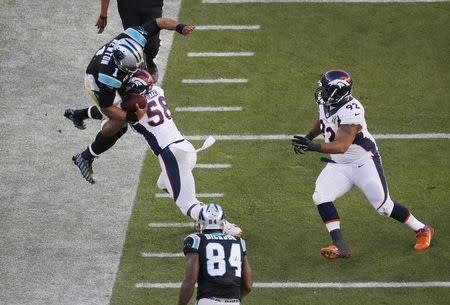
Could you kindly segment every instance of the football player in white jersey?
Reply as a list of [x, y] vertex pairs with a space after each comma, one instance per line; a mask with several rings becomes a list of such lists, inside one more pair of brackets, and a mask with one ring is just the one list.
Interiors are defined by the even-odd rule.
[[[212, 145], [215, 141], [213, 137], [208, 137], [200, 149], [195, 149], [193, 145], [187, 140], [182, 135], [175, 124], [168, 106], [163, 89], [155, 85], [152, 85], [145, 81], [146, 77], [131, 77], [124, 82], [124, 101], [136, 94], [143, 95], [147, 100], [147, 111], [137, 122], [130, 124], [133, 129], [142, 134], [154, 155], [158, 157], [161, 169], [161, 173], [157, 182], [157, 186], [169, 194], [183, 214], [191, 217], [194, 221], [198, 221], [203, 205], [196, 197], [195, 182], [192, 172], [197, 160], [197, 152], [205, 149]], [[239, 227], [225, 220], [225, 230], [229, 235], [240, 236], [242, 231]], [[147, 78], [151, 78], [150, 74], [144, 69], [138, 69], [136, 75], [147, 75]]]
[[[340, 218], [333, 202], [356, 186], [362, 191], [375, 210], [382, 215], [392, 218], [406, 225], [416, 233], [416, 242], [414, 249], [419, 251], [429, 248], [434, 229], [419, 221], [411, 214], [407, 208], [391, 199], [384, 174], [380, 155], [375, 140], [368, 130], [366, 125], [364, 107], [352, 94], [352, 80], [349, 73], [342, 70], [334, 69], [324, 73], [318, 83], [316, 94], [316, 101], [319, 107], [319, 115], [312, 128], [306, 136], [294, 136], [292, 143], [294, 150], [297, 154], [303, 154], [308, 151], [313, 151], [331, 154], [331, 158], [320, 158], [327, 164], [318, 177], [316, 183], [313, 200], [324, 223], [331, 236], [333, 244], [327, 247], [322, 248], [320, 252], [324, 256], [331, 259], [351, 256], [351, 249], [345, 241], [340, 230]], [[322, 133], [325, 143], [320, 144], [312, 141], [316, 137]]]

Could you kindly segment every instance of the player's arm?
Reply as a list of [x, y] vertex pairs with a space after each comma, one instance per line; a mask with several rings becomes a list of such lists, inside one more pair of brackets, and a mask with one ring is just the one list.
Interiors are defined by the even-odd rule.
[[175, 31], [183, 35], [189, 35], [194, 31], [195, 27], [190, 25], [187, 25], [179, 23], [175, 20], [170, 18], [159, 18], [152, 20], [142, 25], [142, 27], [148, 32], [148, 36], [152, 36], [156, 34], [162, 29], [168, 30]]
[[187, 305], [192, 296], [194, 292], [196, 282], [197, 282], [200, 265], [199, 264], [199, 257], [198, 253], [192, 252], [186, 254], [187, 263], [185, 273], [185, 277], [181, 285], [178, 301], [177, 305]]
[[292, 144], [294, 147], [294, 152], [302, 154], [308, 151], [314, 151], [333, 154], [340, 154], [345, 153], [353, 142], [356, 136], [360, 131], [362, 127], [358, 124], [343, 124], [337, 130], [335, 139], [332, 142], [319, 144], [312, 141], [306, 137], [300, 136], [295, 136], [292, 140]]
[[335, 140], [331, 142], [327, 143], [322, 143], [320, 146], [320, 152], [334, 154], [341, 154], [345, 153], [353, 142], [356, 136], [360, 131], [362, 127], [359, 125], [347, 124], [339, 126], [336, 135]]
[[243, 297], [250, 293], [251, 290], [253, 285], [253, 278], [251, 268], [248, 260], [246, 255], [245, 254], [242, 266], [242, 276], [241, 281], [242, 279], [241, 290], [241, 297]]
[[101, 0], [101, 9], [99, 17], [95, 26], [98, 28], [98, 33], [102, 33], [106, 27], [107, 23], [107, 17], [109, 4], [110, 0]]
[[113, 120], [120, 121], [129, 122], [133, 123], [140, 120], [145, 114], [147, 110], [147, 107], [142, 108], [136, 107], [136, 112], [126, 112], [119, 108], [120, 107], [113, 106], [114, 98], [115, 100], [116, 91], [112, 88], [103, 84], [99, 85], [98, 103], [99, 102], [101, 112], [109, 118]]

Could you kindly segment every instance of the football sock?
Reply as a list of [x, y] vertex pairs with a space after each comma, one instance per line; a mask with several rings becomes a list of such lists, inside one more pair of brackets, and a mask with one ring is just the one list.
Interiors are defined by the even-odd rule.
[[96, 106], [92, 106], [90, 107], [74, 111], [74, 115], [75, 115], [77, 119], [82, 119], [82, 120], [90, 118], [93, 119], [101, 120], [103, 117], [102, 113], [99, 110]]
[[391, 213], [390, 217], [400, 222], [405, 223], [410, 215], [410, 214], [409, 210], [405, 207], [398, 203], [394, 203], [394, 206]]
[[334, 202], [324, 202], [326, 203], [322, 203], [317, 206], [319, 213], [329, 232], [340, 228], [340, 219], [337, 211], [333, 203]]
[[333, 243], [339, 250], [341, 255], [346, 256], [351, 254], [351, 250], [347, 243], [345, 241], [343, 237], [340, 229], [337, 229], [330, 231], [330, 235], [333, 241]]
[[107, 137], [102, 134], [102, 132], [99, 132], [96, 137], [96, 138], [93, 143], [88, 146], [85, 151], [82, 152], [82, 157], [88, 160], [90, 160], [98, 156], [112, 147], [123, 134], [127, 131], [127, 127], [124, 127], [115, 135], [111, 137]]
[[407, 220], [404, 222], [408, 227], [417, 232], [419, 230], [425, 227], [425, 224], [424, 224], [418, 220], [411, 214], [410, 214]]

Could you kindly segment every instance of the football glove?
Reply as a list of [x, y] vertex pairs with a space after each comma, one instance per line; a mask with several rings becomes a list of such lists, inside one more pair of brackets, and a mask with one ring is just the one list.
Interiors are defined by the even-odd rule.
[[306, 137], [296, 135], [296, 136], [293, 137], [292, 142], [293, 147], [296, 154], [303, 154], [308, 151], [316, 151], [320, 152], [321, 146], [321, 145], [312, 141]]

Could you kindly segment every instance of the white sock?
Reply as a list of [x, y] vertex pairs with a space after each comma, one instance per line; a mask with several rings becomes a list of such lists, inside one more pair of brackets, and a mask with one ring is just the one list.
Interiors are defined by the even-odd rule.
[[424, 224], [416, 219], [411, 213], [404, 223], [410, 228], [415, 231], [417, 231], [425, 227], [425, 224]]
[[340, 229], [340, 221], [338, 220], [334, 220], [336, 221], [332, 221], [325, 224], [328, 231], [329, 232], [330, 232], [336, 229]]

